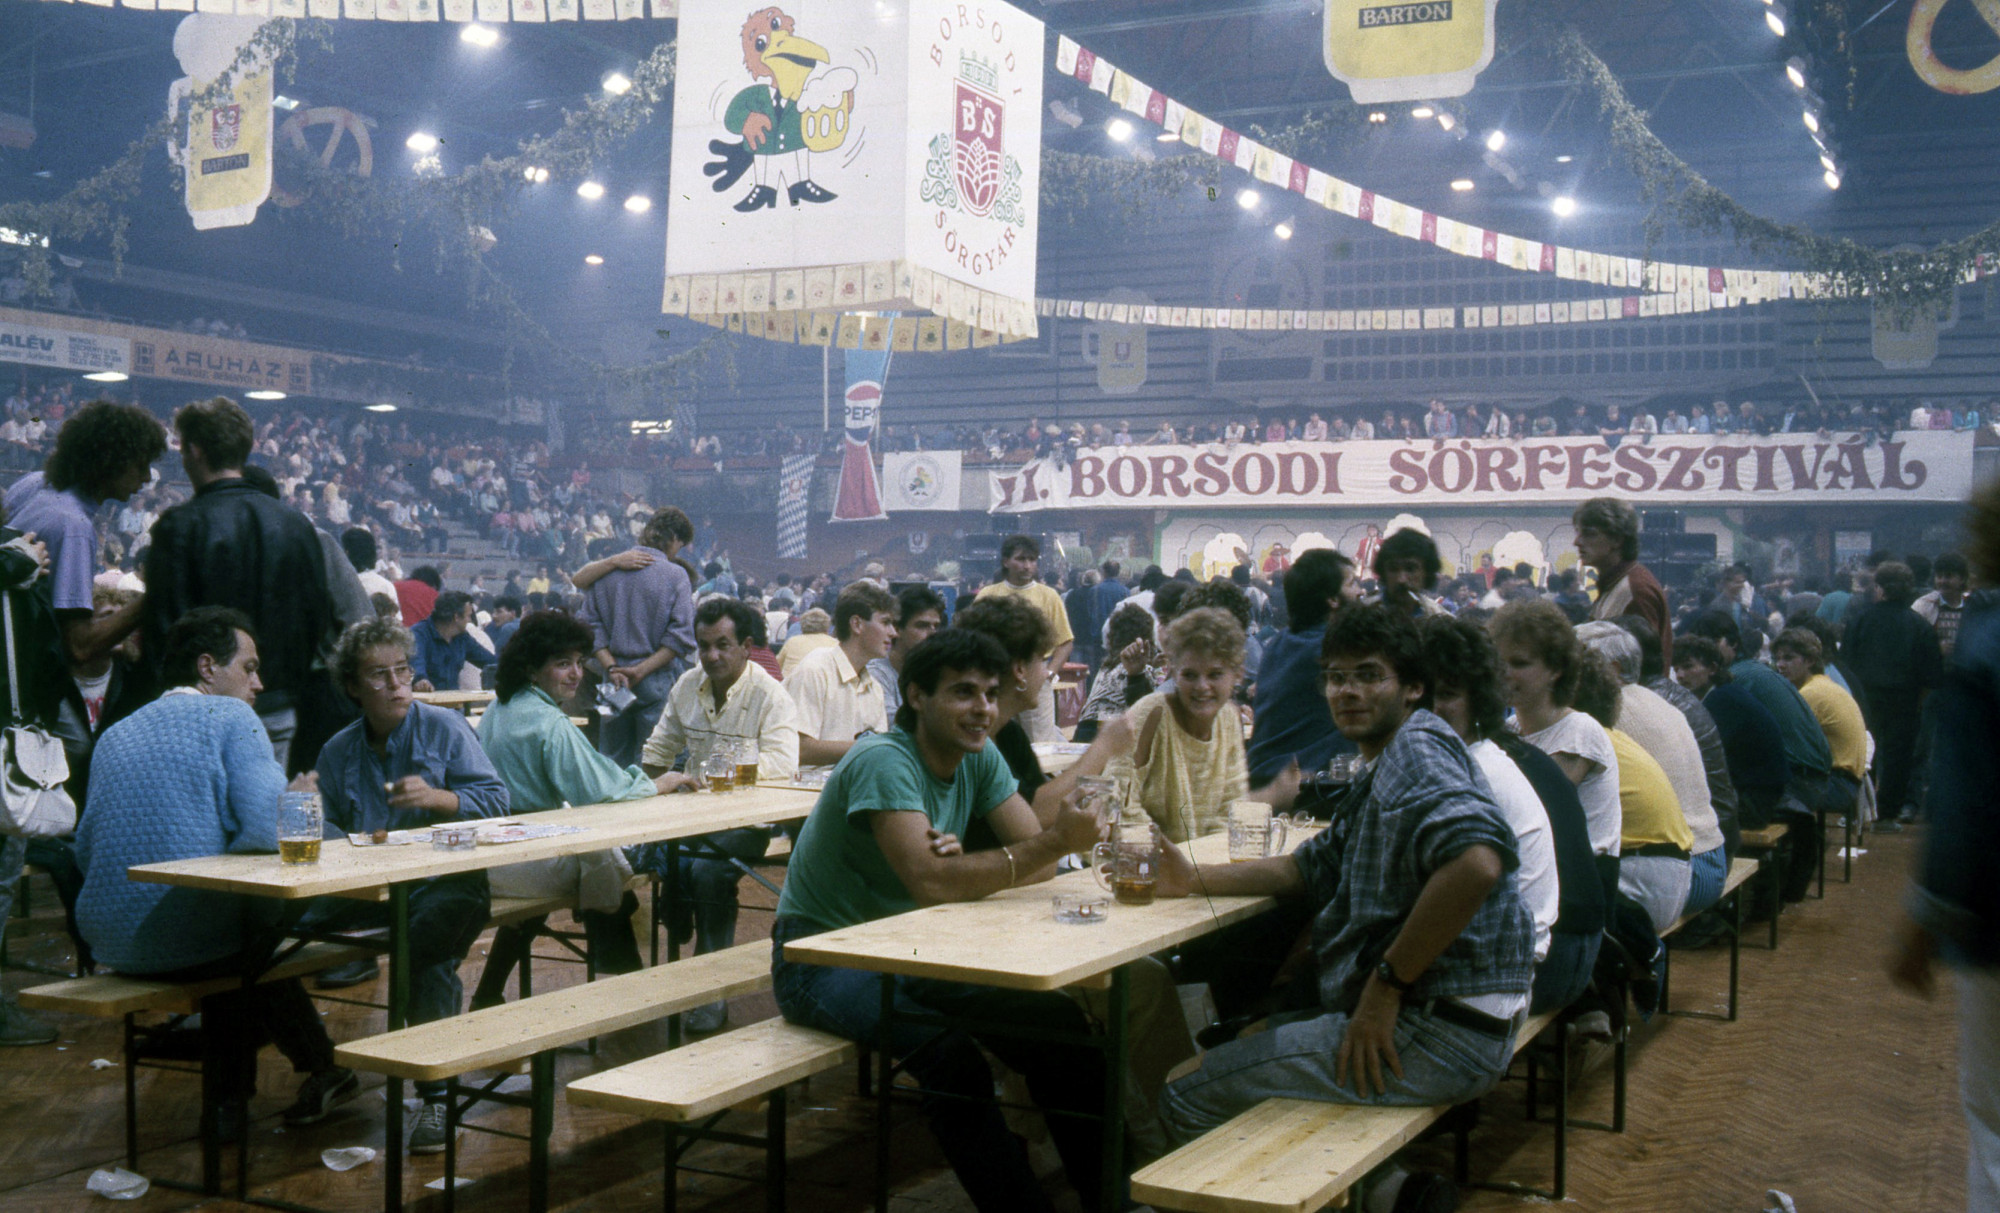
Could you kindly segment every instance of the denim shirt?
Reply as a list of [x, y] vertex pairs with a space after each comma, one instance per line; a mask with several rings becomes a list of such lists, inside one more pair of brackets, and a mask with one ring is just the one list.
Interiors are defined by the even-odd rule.
[[[426, 828], [438, 822], [504, 816], [509, 810], [510, 794], [463, 716], [455, 711], [414, 701], [404, 719], [388, 737], [386, 761], [378, 758], [368, 743], [365, 720], [357, 720], [344, 727], [324, 744], [316, 765], [327, 824], [348, 832]], [[385, 784], [410, 775], [422, 776], [430, 786], [457, 794], [461, 805], [451, 817], [420, 810], [400, 810], [389, 807]]]
[[1409, 917], [1430, 876], [1471, 847], [1484, 844], [1501, 856], [1506, 872], [1465, 928], [1416, 981], [1409, 1000], [1529, 991], [1533, 977], [1533, 925], [1516, 883], [1517, 845], [1480, 771], [1458, 736], [1437, 716], [1422, 708], [1413, 713], [1339, 806], [1333, 825], [1293, 852], [1308, 896], [1318, 908], [1311, 928], [1322, 1006], [1329, 1012], [1352, 1011], [1368, 978]]

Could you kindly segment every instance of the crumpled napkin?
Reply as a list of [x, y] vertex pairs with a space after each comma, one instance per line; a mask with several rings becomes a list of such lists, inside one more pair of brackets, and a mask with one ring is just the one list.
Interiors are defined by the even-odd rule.
[[344, 1172], [373, 1161], [378, 1154], [373, 1148], [364, 1146], [325, 1149], [322, 1153], [321, 1160], [327, 1168], [336, 1172]]
[[120, 1168], [113, 1168], [109, 1170], [98, 1170], [92, 1173], [86, 1185], [88, 1191], [113, 1200], [135, 1200], [145, 1195], [150, 1190], [150, 1181], [145, 1177]]

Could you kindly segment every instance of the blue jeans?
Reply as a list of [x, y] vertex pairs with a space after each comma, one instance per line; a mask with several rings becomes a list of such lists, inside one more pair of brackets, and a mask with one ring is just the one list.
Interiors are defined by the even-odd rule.
[[[1046, 1213], [1053, 1208], [1029, 1163], [1023, 1143], [1007, 1127], [994, 1098], [994, 1078], [981, 1050], [982, 1045], [1025, 1078], [1036, 1104], [1047, 1111], [1102, 1112], [1103, 1056], [1093, 1048], [984, 1033], [972, 1034], [897, 1019], [892, 1047], [897, 1059], [921, 1086], [923, 1109], [935, 1137], [975, 1207], [983, 1213]], [[782, 955], [783, 942], [816, 933], [808, 923], [780, 918], [773, 931], [774, 993], [784, 1019], [873, 1046], [881, 1041], [882, 976], [875, 973], [786, 962]], [[1039, 1029], [1082, 1033], [1088, 1027], [1084, 1011], [1061, 993], [1017, 991], [916, 978], [894, 977], [898, 1013], [957, 1015]], [[1100, 1127], [1095, 1121], [1051, 1114], [1046, 1121], [1067, 1175], [1087, 1211], [1099, 1208], [1101, 1176]]]
[[1498, 1082], [1511, 1062], [1513, 1039], [1523, 1021], [1518, 1015], [1506, 1039], [1440, 1020], [1422, 1005], [1405, 1007], [1398, 1016], [1393, 1039], [1404, 1074], [1400, 1079], [1385, 1067], [1386, 1094], [1363, 1094], [1358, 1088], [1359, 1075], [1351, 1072], [1345, 1085], [1335, 1079], [1335, 1060], [1350, 1021], [1347, 1013], [1307, 1011], [1272, 1017], [1268, 1030], [1232, 1041], [1206, 1052], [1197, 1069], [1168, 1085], [1159, 1104], [1167, 1132], [1178, 1142], [1191, 1141], [1271, 1097], [1285, 1097], [1346, 1104], [1385, 1106], [1423, 1106], [1461, 1103], [1484, 1094]]
[[1704, 911], [1716, 904], [1720, 897], [1727, 876], [1729, 861], [1722, 846], [1709, 851], [1693, 854], [1690, 863], [1690, 885], [1683, 914], [1690, 915]]
[[[719, 859], [687, 855], [684, 845], [678, 864], [679, 899], [667, 908], [669, 928], [676, 941], [684, 941], [691, 933], [696, 941], [696, 954], [705, 954], [733, 946], [738, 910], [737, 889], [743, 873], [735, 864]], [[747, 827], [689, 839], [687, 843], [706, 843], [723, 853], [752, 864], [764, 856], [770, 837], [769, 828]], [[634, 870], [664, 877], [668, 848], [663, 844], [648, 844], [629, 853]]]
[[640, 761], [644, 745], [661, 717], [667, 698], [676, 680], [689, 666], [685, 658], [678, 658], [630, 688], [636, 698], [626, 709], [601, 723], [598, 742], [599, 751], [621, 766], [636, 766]]
[[1588, 934], [1557, 930], [1551, 934], [1549, 952], [1536, 968], [1531, 995], [1530, 1015], [1538, 1015], [1568, 1006], [1579, 998], [1589, 986], [1603, 938], [1602, 932]]
[[[456, 1016], [463, 1010], [463, 988], [458, 969], [491, 915], [486, 872], [476, 871], [420, 881], [411, 889], [407, 932], [410, 954], [409, 1024], [416, 1025]], [[380, 928], [388, 926], [387, 904], [328, 898], [315, 903], [302, 919], [302, 924], [321, 931], [346, 932]], [[446, 1082], [416, 1082], [416, 1093], [427, 1099], [443, 1099]]]

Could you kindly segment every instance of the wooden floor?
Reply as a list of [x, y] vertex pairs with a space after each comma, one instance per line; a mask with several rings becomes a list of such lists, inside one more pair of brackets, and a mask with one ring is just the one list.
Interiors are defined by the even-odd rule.
[[[1964, 1131], [1957, 1100], [1955, 1018], [1949, 996], [1927, 1004], [1892, 991], [1881, 975], [1880, 960], [1917, 834], [1874, 840], [1851, 885], [1829, 884], [1828, 897], [1787, 912], [1780, 951], [1743, 950], [1743, 1018], [1736, 1023], [1660, 1018], [1639, 1031], [1633, 1052], [1629, 1131], [1622, 1135], [1578, 1130], [1571, 1138], [1570, 1198], [1577, 1208], [1625, 1213], [1756, 1213], [1768, 1187], [1790, 1192], [1802, 1213], [1854, 1210], [1933, 1213], [1963, 1208]], [[121, 1069], [91, 1063], [118, 1060], [117, 1025], [70, 1018], [57, 1045], [0, 1052], [0, 1213], [106, 1209], [84, 1186], [93, 1169], [122, 1162]], [[382, 1096], [379, 1079], [322, 1125], [287, 1132], [277, 1118], [298, 1080], [267, 1050], [252, 1137], [252, 1192], [334, 1211], [379, 1209], [382, 1162], [335, 1174], [318, 1161], [326, 1148], [383, 1144]], [[856, 1099], [852, 1067], [814, 1080], [793, 1105], [791, 1208], [806, 1213], [867, 1208], [873, 1165], [871, 1109]], [[660, 1137], [655, 1127], [557, 1102], [556, 1207], [572, 1210], [653, 1210], [661, 1205]], [[198, 1175], [196, 1080], [179, 1074], [141, 1072], [142, 1172], [191, 1180]], [[1550, 1131], [1523, 1121], [1518, 1083], [1490, 1095], [1474, 1143], [1474, 1175], [1547, 1183]], [[526, 1209], [524, 1144], [470, 1132], [462, 1140], [460, 1206], [469, 1211]], [[905, 1117], [895, 1139], [897, 1208], [914, 1213], [969, 1213], [970, 1206], [919, 1125]], [[13, 958], [60, 965], [68, 961], [53, 892], [37, 881], [31, 919], [10, 924]], [[1717, 949], [1675, 956], [1676, 1005], [1722, 1007], [1727, 953]], [[664, 1030], [646, 1026], [603, 1039], [597, 1056], [565, 1053], [558, 1068], [564, 1079], [664, 1048]], [[763, 1208], [759, 1187], [698, 1175], [682, 1179], [682, 1209], [748, 1211]], [[327, 1025], [337, 1041], [380, 1030], [380, 1012], [327, 1002]], [[130, 1210], [237, 1209], [239, 1205], [156, 1188]], [[442, 1175], [441, 1158], [414, 1160], [407, 1186], [411, 1209], [438, 1209], [440, 1194], [420, 1186]], [[1608, 1114], [1611, 1076], [1605, 1066], [1579, 1082], [1580, 1115]], [[754, 1173], [757, 1160], [740, 1148], [708, 1146], [696, 1157], [713, 1168]], [[548, 961], [537, 967], [538, 989], [581, 979], [580, 968]], [[1461, 1206], [1472, 1211], [1524, 1207], [1520, 1198], [1468, 1191]], [[775, 1013], [768, 995], [734, 1004], [739, 1024]], [[745, 910], [739, 939], [767, 934], [769, 913]], [[483, 1112], [493, 1124], [524, 1130], [525, 1111]], [[1449, 1153], [1435, 1142], [1416, 1147], [1419, 1160], [1445, 1167]], [[3, 975], [9, 991], [47, 979], [12, 969]], [[466, 970], [470, 982], [485, 951], [482, 940]], [[742, 1113], [740, 1128], [757, 1132], [761, 1120]]]

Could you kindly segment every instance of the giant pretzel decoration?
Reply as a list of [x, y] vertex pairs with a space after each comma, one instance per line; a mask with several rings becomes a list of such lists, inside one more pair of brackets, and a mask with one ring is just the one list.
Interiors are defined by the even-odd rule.
[[[1936, 90], [1949, 94], [1964, 95], [1983, 93], [2000, 87], [2000, 58], [1996, 58], [1977, 68], [1959, 69], [1948, 66], [1937, 57], [1932, 47], [1933, 27], [1947, 0], [1916, 0], [1911, 15], [1906, 37], [1907, 54], [1913, 68], [1919, 77]], [[1972, 0], [1975, 9], [1990, 28], [2000, 34], [2000, 0]]]
[[[367, 177], [372, 174], [372, 143], [369, 132], [372, 121], [348, 109], [337, 107], [313, 107], [296, 112], [280, 126], [278, 134], [289, 141], [298, 152], [309, 151], [304, 129], [309, 126], [328, 125], [332, 128], [318, 157], [322, 166], [330, 168], [344, 137], [352, 135], [359, 156], [355, 170], [358, 176]], [[302, 204], [304, 197], [273, 183], [272, 200], [281, 206], [292, 207]], [[1999, 5], [2000, 0], [1981, 0]]]

